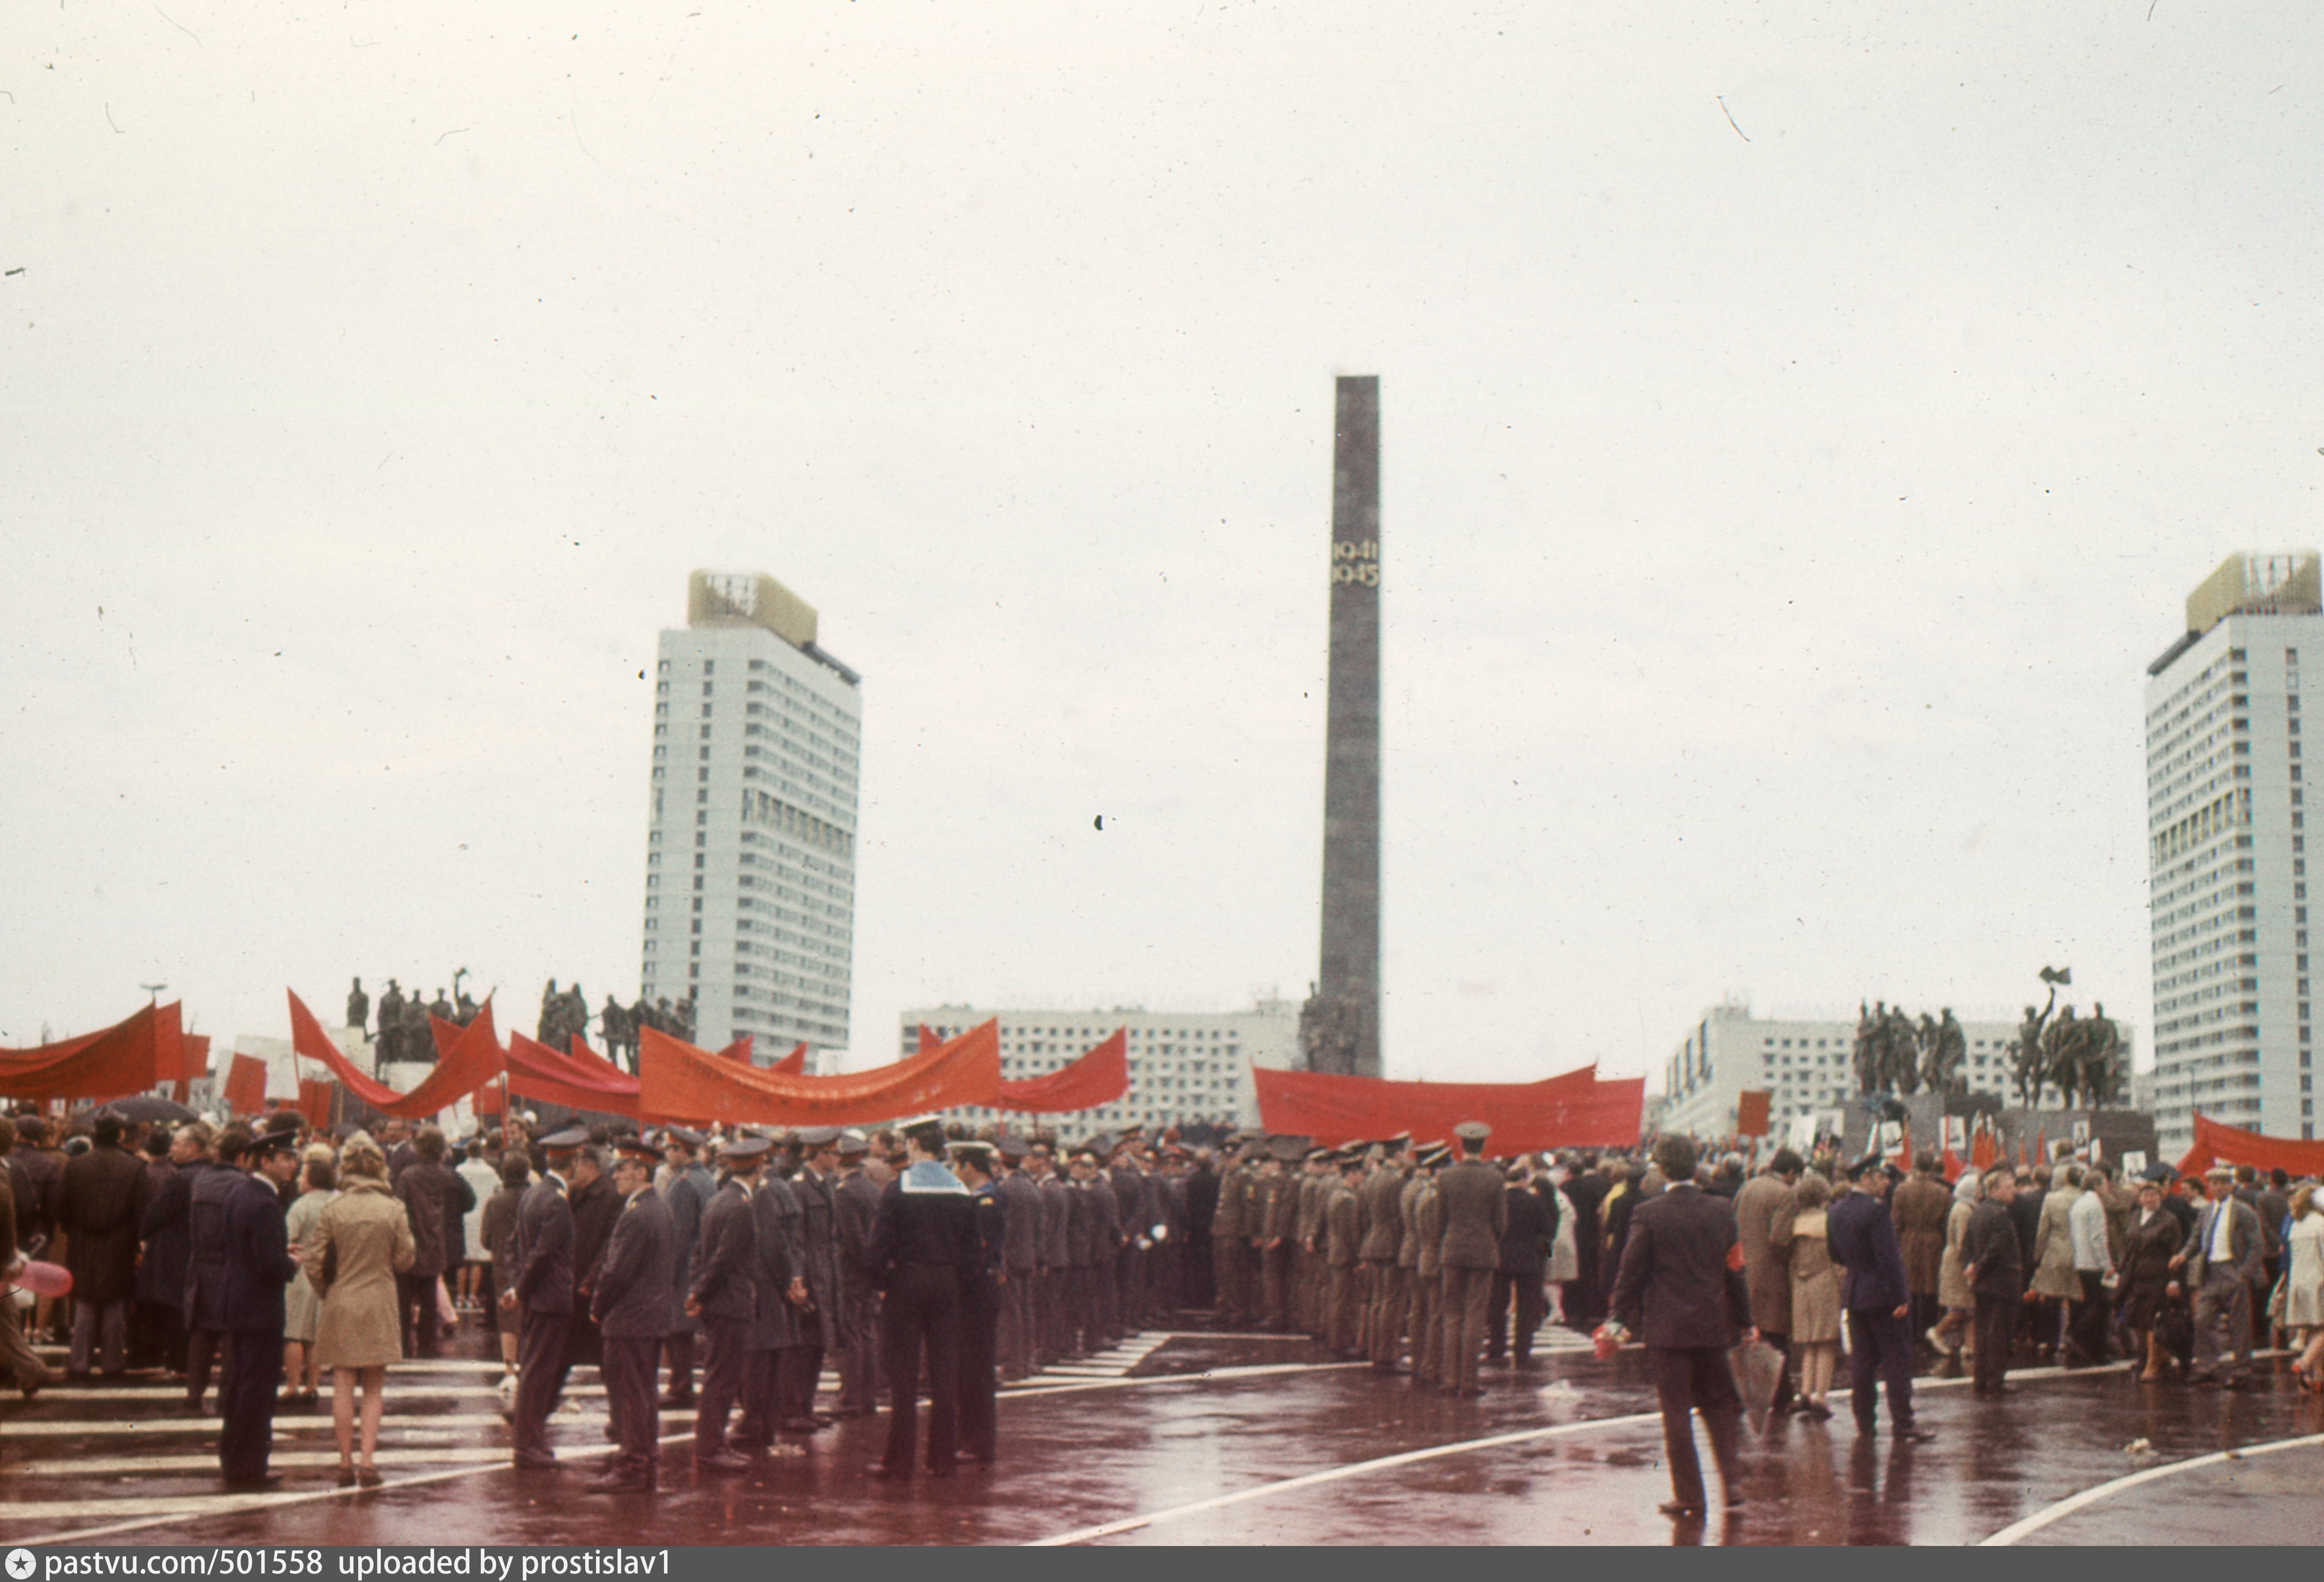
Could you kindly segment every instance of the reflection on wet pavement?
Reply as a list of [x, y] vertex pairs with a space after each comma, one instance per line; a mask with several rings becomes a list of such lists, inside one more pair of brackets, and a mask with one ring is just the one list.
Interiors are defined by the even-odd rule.
[[[506, 1445], [500, 1425], [444, 1427], [476, 1404], [398, 1377], [410, 1446], [445, 1469], [361, 1497], [327, 1494], [327, 1471], [292, 1466], [289, 1503], [239, 1512], [219, 1507], [117, 1533], [115, 1542], [409, 1543], [420, 1533], [503, 1543], [1024, 1543], [1242, 1544], [1969, 1543], [2034, 1522], [2016, 1540], [2033, 1543], [2308, 1542], [2317, 1535], [2310, 1508], [2324, 1442], [2172, 1469], [2214, 1453], [2324, 1434], [2324, 1408], [2264, 1362], [2260, 1388], [2242, 1394], [2138, 1383], [2121, 1369], [2022, 1371], [2007, 1401], [1973, 1402], [1962, 1382], [1921, 1380], [1916, 1392], [1934, 1444], [1859, 1437], [1837, 1391], [1832, 1421], [1778, 1419], [1746, 1448], [1739, 1513], [1677, 1527], [1655, 1511], [1669, 1492], [1643, 1357], [1628, 1351], [1607, 1364], [1568, 1347], [1524, 1372], [1489, 1366], [1483, 1400], [1454, 1401], [1332, 1361], [1305, 1340], [1178, 1334], [1156, 1341], [1124, 1379], [1041, 1379], [1003, 1396], [1001, 1464], [898, 1487], [867, 1478], [885, 1429], [883, 1417], [840, 1424], [733, 1478], [696, 1478], [685, 1442], [666, 1445], [659, 1494], [595, 1495], [581, 1489], [595, 1463], [535, 1475], [456, 1464]], [[54, 1538], [117, 1527], [153, 1494], [213, 1490], [198, 1470], [205, 1430], [81, 1437], [73, 1427], [124, 1418], [118, 1403], [85, 1402], [58, 1390], [0, 1427], [10, 1466], [0, 1509], [45, 1513], [81, 1499], [92, 1513], [29, 1525], [8, 1512], [11, 1536]], [[595, 1399], [558, 1422], [555, 1437], [568, 1457], [603, 1444]], [[157, 1460], [147, 1475], [71, 1479], [73, 1461], [142, 1455]], [[284, 1440], [287, 1448], [327, 1450], [328, 1434]], [[2157, 1475], [2114, 1495], [2111, 1482], [2149, 1469]], [[2090, 1489], [2100, 1495], [2061, 1514], [2051, 1508]], [[92, 1485], [118, 1494], [107, 1521]]]

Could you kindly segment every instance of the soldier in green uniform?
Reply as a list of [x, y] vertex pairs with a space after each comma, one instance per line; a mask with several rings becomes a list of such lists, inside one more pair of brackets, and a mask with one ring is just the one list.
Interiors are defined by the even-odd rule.
[[1449, 1393], [1474, 1398], [1484, 1393], [1478, 1381], [1481, 1348], [1486, 1332], [1491, 1279], [1499, 1263], [1502, 1236], [1507, 1227], [1506, 1186], [1501, 1173], [1483, 1161], [1483, 1147], [1491, 1129], [1482, 1122], [1463, 1122], [1454, 1129], [1462, 1157], [1440, 1173], [1437, 1188], [1445, 1223], [1442, 1244], [1445, 1390]]
[[1409, 1139], [1406, 1133], [1381, 1143], [1382, 1162], [1362, 1189], [1364, 1232], [1361, 1251], [1370, 1284], [1367, 1348], [1375, 1373], [1396, 1373], [1406, 1326], [1406, 1291], [1398, 1262], [1404, 1235], [1400, 1206]]
[[1362, 1144], [1352, 1144], [1335, 1157], [1338, 1175], [1326, 1206], [1325, 1258], [1330, 1275], [1327, 1343], [1340, 1360], [1359, 1360], [1363, 1355], [1357, 1345], [1362, 1300], [1359, 1187], [1366, 1169]]
[[1218, 1200], [1211, 1226], [1217, 1291], [1216, 1324], [1231, 1330], [1249, 1323], [1250, 1317], [1250, 1250], [1248, 1224], [1255, 1175], [1250, 1161], [1257, 1145], [1246, 1145], [1222, 1178]]
[[1441, 1141], [1425, 1145], [1416, 1153], [1416, 1166], [1406, 1200], [1416, 1254], [1414, 1273], [1411, 1328], [1413, 1356], [1412, 1376], [1415, 1388], [1442, 1387], [1444, 1343], [1442, 1257], [1444, 1221], [1437, 1184], [1437, 1173], [1450, 1159], [1450, 1146]]
[[1336, 1179], [1331, 1149], [1319, 1146], [1307, 1151], [1297, 1187], [1294, 1261], [1296, 1322], [1300, 1329], [1320, 1342], [1327, 1338], [1329, 1269], [1323, 1248], [1324, 1212]]

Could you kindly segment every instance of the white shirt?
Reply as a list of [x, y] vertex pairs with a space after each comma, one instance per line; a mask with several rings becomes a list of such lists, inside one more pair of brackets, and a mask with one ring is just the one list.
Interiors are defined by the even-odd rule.
[[2087, 1189], [2079, 1196], [2070, 1209], [2069, 1221], [2074, 1263], [2077, 1271], [2101, 1272], [2112, 1267], [2108, 1241], [2106, 1206], [2098, 1192]]

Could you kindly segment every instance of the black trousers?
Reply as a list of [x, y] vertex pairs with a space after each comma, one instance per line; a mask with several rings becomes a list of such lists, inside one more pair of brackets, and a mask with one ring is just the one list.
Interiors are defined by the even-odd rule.
[[1989, 1294], [1979, 1292], [1975, 1295], [1973, 1320], [1975, 1340], [1974, 1392], [1981, 1395], [2000, 1387], [2006, 1377], [2023, 1301], [2015, 1294]]
[[696, 1420], [696, 1454], [717, 1453], [727, 1448], [726, 1427], [730, 1412], [742, 1392], [748, 1359], [749, 1319], [724, 1319], [705, 1317], [701, 1321], [702, 1367]]
[[438, 1328], [439, 1317], [436, 1301], [437, 1274], [398, 1273], [396, 1277], [399, 1315], [405, 1356], [434, 1358], [439, 1355]]
[[604, 1337], [602, 1343], [601, 1377], [605, 1388], [607, 1405], [619, 1451], [620, 1470], [635, 1475], [650, 1476], [658, 1464], [659, 1421], [655, 1386], [656, 1355], [661, 1343], [657, 1337]]
[[960, 1450], [973, 1458], [989, 1463], [997, 1457], [997, 1343], [1001, 1290], [989, 1275], [968, 1273], [960, 1276], [961, 1348], [958, 1373], [957, 1432]]
[[[1541, 1275], [1495, 1272], [1489, 1299], [1489, 1326], [1485, 1354], [1489, 1359], [1499, 1360], [1508, 1351], [1520, 1362], [1528, 1359], [1535, 1337], [1546, 1316], [1547, 1303]], [[1511, 1335], [1509, 1322], [1513, 1298], [1516, 1312], [1515, 1333]]]
[[2081, 1361], [2097, 1362], [2107, 1360], [2110, 1351], [2108, 1334], [2112, 1299], [2102, 1284], [2102, 1273], [2097, 1271], [2077, 1271], [2082, 1295], [2072, 1301], [2070, 1311], [2069, 1334], [2070, 1346]]
[[1893, 1432], [1915, 1427], [1912, 1391], [1913, 1346], [1906, 1319], [1895, 1318], [1890, 1309], [1849, 1309], [1847, 1313], [1850, 1347], [1850, 1404], [1859, 1430], [1868, 1435], [1876, 1429], [1877, 1407], [1876, 1383], [1886, 1383]]
[[909, 1476], [918, 1434], [918, 1392], [925, 1356], [931, 1397], [926, 1464], [931, 1472], [949, 1473], [956, 1455], [957, 1383], [962, 1333], [958, 1271], [954, 1265], [908, 1263], [896, 1266], [886, 1292], [881, 1325], [881, 1358], [890, 1390], [890, 1415], [884, 1462], [891, 1476]]
[[511, 1416], [512, 1445], [517, 1451], [548, 1451], [546, 1422], [561, 1395], [567, 1375], [566, 1343], [572, 1315], [527, 1309], [523, 1312], [519, 1341], [519, 1377]]
[[816, 1342], [787, 1348], [782, 1355], [779, 1405], [780, 1422], [787, 1423], [810, 1418], [825, 1355], [824, 1347]]
[[837, 1364], [842, 1383], [841, 1406], [851, 1411], [866, 1412], [876, 1411], [879, 1398], [877, 1314], [880, 1299], [875, 1286], [850, 1272], [843, 1275], [841, 1305], [837, 1319], [839, 1344]]
[[1742, 1406], [1723, 1347], [1648, 1347], [1646, 1355], [1661, 1406], [1668, 1465], [1675, 1500], [1700, 1512], [1708, 1509], [1708, 1502], [1692, 1429], [1692, 1412], [1700, 1410], [1711, 1441], [1728, 1504], [1740, 1503], [1737, 1468]]
[[742, 1411], [735, 1434], [736, 1441], [750, 1447], [771, 1446], [781, 1420], [781, 1391], [785, 1357], [792, 1348], [752, 1346], [743, 1367]]
[[222, 1422], [219, 1443], [221, 1474], [227, 1479], [255, 1479], [268, 1471], [278, 1382], [281, 1374], [282, 1333], [277, 1330], [230, 1332], [223, 1337], [219, 1398]]
[[694, 1398], [696, 1358], [696, 1333], [691, 1331], [669, 1335], [662, 1343], [668, 1367], [668, 1392], [670, 1399], [680, 1405], [690, 1404]]
[[210, 1383], [214, 1365], [221, 1356], [223, 1332], [207, 1329], [189, 1329], [186, 1334], [187, 1346], [185, 1369], [187, 1376], [187, 1402], [198, 1409]]

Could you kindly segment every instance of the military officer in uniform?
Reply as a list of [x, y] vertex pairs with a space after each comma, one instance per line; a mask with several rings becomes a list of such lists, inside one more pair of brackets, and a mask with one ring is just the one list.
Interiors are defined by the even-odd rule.
[[678, 1127], [669, 1127], [661, 1134], [668, 1178], [659, 1189], [670, 1216], [676, 1254], [672, 1261], [669, 1328], [663, 1347], [668, 1367], [668, 1391], [659, 1404], [680, 1411], [694, 1405], [695, 1351], [699, 1321], [686, 1313], [693, 1252], [697, 1242], [702, 1213], [715, 1188], [714, 1178], [698, 1158], [705, 1143], [700, 1135]]
[[1220, 1328], [1236, 1329], [1250, 1321], [1250, 1255], [1246, 1224], [1253, 1189], [1254, 1176], [1248, 1152], [1238, 1156], [1222, 1178], [1211, 1225], [1217, 1293], [1215, 1320]]
[[1361, 1249], [1369, 1286], [1368, 1350], [1375, 1373], [1395, 1374], [1406, 1325], [1406, 1291], [1398, 1262], [1403, 1234], [1400, 1207], [1409, 1133], [1383, 1141], [1381, 1165], [1365, 1182], [1361, 1194], [1365, 1229]]
[[672, 1269], [678, 1262], [676, 1228], [667, 1202], [652, 1187], [652, 1172], [661, 1154], [653, 1144], [632, 1135], [617, 1141], [611, 1180], [620, 1202], [590, 1301], [601, 1338], [601, 1373], [618, 1453], [606, 1474], [591, 1485], [601, 1491], [651, 1491], [658, 1481], [659, 1422], [655, 1392], [656, 1358], [669, 1328]]
[[959, 1270], [962, 1343], [958, 1376], [957, 1430], [959, 1453], [983, 1467], [997, 1459], [998, 1336], [1003, 1288], [1008, 1277], [1006, 1253], [1009, 1231], [1007, 1207], [993, 1175], [997, 1161], [994, 1146], [982, 1141], [951, 1143], [947, 1150], [954, 1171], [971, 1192], [976, 1241], [973, 1256]]
[[1446, 1393], [1474, 1398], [1484, 1393], [1478, 1381], [1492, 1279], [1499, 1264], [1508, 1211], [1503, 1175], [1483, 1160], [1483, 1148], [1491, 1128], [1473, 1120], [1454, 1127], [1462, 1158], [1441, 1172], [1437, 1186], [1445, 1224], [1441, 1245], [1443, 1318], [1446, 1346], [1443, 1366]]
[[788, 1385], [790, 1420], [820, 1429], [834, 1420], [814, 1410], [815, 1395], [826, 1352], [837, 1350], [841, 1301], [836, 1249], [835, 1187], [837, 1126], [802, 1128], [795, 1136], [803, 1156], [803, 1166], [789, 1181], [801, 1207], [801, 1232], [806, 1261], [804, 1272], [810, 1306], [803, 1315], [803, 1342], [788, 1358], [791, 1370]]
[[1329, 1268], [1323, 1249], [1324, 1212], [1337, 1179], [1332, 1150], [1319, 1145], [1307, 1151], [1298, 1185], [1294, 1270], [1297, 1323], [1301, 1330], [1320, 1342], [1327, 1339]]
[[285, 1322], [285, 1286], [301, 1267], [290, 1252], [279, 1188], [297, 1176], [300, 1161], [295, 1133], [271, 1131], [252, 1143], [245, 1155], [254, 1174], [237, 1172], [223, 1208], [222, 1242], [226, 1256], [222, 1309], [228, 1341], [218, 1395], [222, 1424], [218, 1448], [222, 1473], [228, 1489], [263, 1489], [281, 1480], [268, 1469]]
[[1417, 1152], [1414, 1179], [1418, 1189], [1408, 1198], [1416, 1250], [1414, 1275], [1412, 1321], [1412, 1380], [1415, 1389], [1440, 1389], [1445, 1381], [1443, 1370], [1445, 1347], [1442, 1258], [1444, 1222], [1436, 1178], [1450, 1158], [1450, 1145], [1437, 1141]]
[[749, 1461], [728, 1448], [727, 1415], [742, 1392], [756, 1309], [757, 1235], [752, 1191], [769, 1146], [765, 1139], [738, 1137], [724, 1143], [718, 1151], [724, 1173], [703, 1214], [685, 1310], [700, 1322], [703, 1349], [701, 1386], [695, 1426], [695, 1462], [697, 1471], [727, 1472], [748, 1468]]
[[881, 1192], [862, 1169], [871, 1144], [860, 1132], [844, 1130], [834, 1146], [841, 1174], [834, 1186], [835, 1243], [841, 1289], [838, 1355], [841, 1397], [835, 1417], [848, 1418], [872, 1415], [878, 1409], [878, 1290], [869, 1260]]
[[567, 1180], [575, 1152], [589, 1141], [586, 1130], [575, 1125], [540, 1139], [545, 1167], [541, 1179], [521, 1198], [511, 1238], [512, 1288], [502, 1296], [503, 1306], [521, 1311], [517, 1387], [512, 1408], [512, 1465], [520, 1470], [553, 1469], [557, 1460], [547, 1442], [545, 1424], [562, 1391], [567, 1368], [567, 1346], [576, 1288], [574, 1217], [567, 1199]]
[[1363, 1299], [1360, 1250], [1360, 1214], [1358, 1189], [1365, 1171], [1364, 1144], [1355, 1143], [1336, 1156], [1339, 1178], [1327, 1202], [1325, 1217], [1325, 1262], [1330, 1273], [1328, 1343], [1335, 1356], [1343, 1361], [1358, 1360], [1362, 1355], [1357, 1345]]
[[1001, 1308], [999, 1344], [1000, 1376], [1011, 1381], [1027, 1378], [1035, 1368], [1038, 1284], [1042, 1214], [1041, 1191], [1020, 1168], [1028, 1150], [1022, 1140], [1011, 1134], [1001, 1138], [995, 1146], [1003, 1170], [995, 1185], [1005, 1213], [1006, 1235], [1003, 1262], [1007, 1275], [1001, 1290]]
[[784, 1387], [789, 1381], [786, 1354], [803, 1344], [808, 1296], [804, 1275], [803, 1216], [797, 1195], [769, 1168], [761, 1168], [752, 1195], [758, 1261], [752, 1272], [756, 1305], [744, 1383], [744, 1411], [733, 1439], [743, 1449], [770, 1448], [778, 1430], [797, 1430]]
[[1069, 1332], [1072, 1277], [1071, 1188], [1068, 1179], [1054, 1168], [1052, 1144], [1037, 1140], [1028, 1152], [1028, 1171], [1040, 1195], [1038, 1264], [1038, 1282], [1035, 1304], [1038, 1311], [1036, 1367], [1045, 1367], [1069, 1355], [1074, 1348]]
[[931, 1115], [904, 1124], [907, 1167], [882, 1194], [871, 1256], [882, 1290], [881, 1354], [890, 1397], [890, 1416], [884, 1458], [869, 1469], [874, 1477], [902, 1481], [911, 1477], [918, 1431], [918, 1392], [925, 1356], [932, 1402], [925, 1464], [931, 1476], [952, 1476], [955, 1462], [961, 1325], [960, 1269], [980, 1256], [974, 1207], [968, 1189], [942, 1161], [945, 1140], [941, 1124]]

